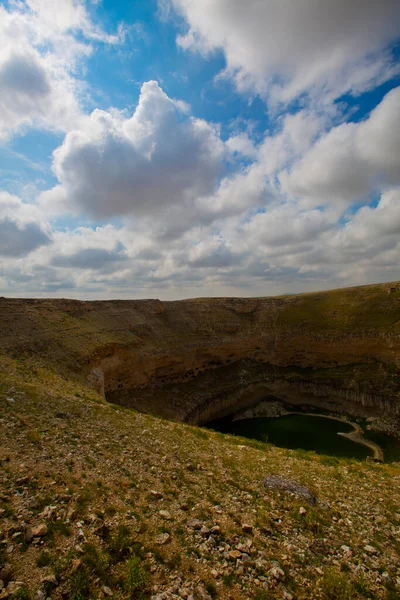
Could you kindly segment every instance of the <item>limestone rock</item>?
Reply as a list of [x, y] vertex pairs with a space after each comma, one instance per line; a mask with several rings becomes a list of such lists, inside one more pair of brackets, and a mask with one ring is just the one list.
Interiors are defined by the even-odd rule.
[[275, 566], [276, 567], [272, 567], [269, 572], [270, 576], [277, 581], [281, 581], [284, 580], [285, 576], [285, 574], [283, 570], [279, 567]]
[[155, 490], [151, 490], [150, 493], [151, 496], [155, 499], [161, 499], [163, 498], [163, 494], [160, 492]]
[[198, 519], [193, 519], [189, 521], [188, 521], [187, 525], [188, 527], [196, 530], [200, 530], [202, 528], [203, 524], [203, 522]]
[[282, 476], [271, 476], [264, 479], [264, 486], [267, 488], [280, 491], [283, 491], [294, 494], [299, 497], [307, 501], [310, 505], [315, 505], [317, 500], [315, 496], [312, 493], [306, 486], [302, 485], [295, 481]]
[[159, 515], [165, 520], [172, 520], [172, 516], [170, 512], [166, 510], [161, 510], [160, 512], [159, 510]]
[[33, 527], [31, 531], [32, 535], [33, 538], [38, 537], [44, 537], [47, 533], [48, 532], [48, 528], [46, 524], [45, 523], [41, 523], [34, 527]]
[[170, 540], [171, 538], [170, 534], [166, 533], [163, 533], [155, 537], [155, 544], [158, 545], [163, 545], [167, 544]]
[[105, 596], [112, 596], [113, 594], [112, 590], [107, 586], [103, 586], [103, 592]]

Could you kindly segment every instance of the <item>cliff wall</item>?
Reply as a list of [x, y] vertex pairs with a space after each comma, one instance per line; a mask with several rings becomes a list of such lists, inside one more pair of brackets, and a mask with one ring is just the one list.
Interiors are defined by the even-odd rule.
[[400, 398], [400, 282], [317, 293], [267, 298], [217, 298], [164, 302], [158, 300], [81, 302], [72, 300], [44, 300], [0, 299], [0, 354], [35, 357], [66, 377], [79, 377], [84, 379], [108, 400], [164, 416], [199, 423], [230, 413], [269, 394], [296, 403], [335, 407], [340, 410], [361, 414], [375, 414], [383, 410], [394, 415], [399, 414]]

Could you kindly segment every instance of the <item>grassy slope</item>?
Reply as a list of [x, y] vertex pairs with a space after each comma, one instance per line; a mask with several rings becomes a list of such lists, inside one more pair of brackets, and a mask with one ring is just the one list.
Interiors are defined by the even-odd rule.
[[[300, 452], [288, 451], [163, 420], [108, 405], [76, 383], [44, 373], [44, 386], [16, 361], [9, 359], [2, 364], [0, 391], [0, 497], [2, 504], [0, 558], [12, 564], [12, 579], [26, 583], [16, 597], [34, 599], [36, 591], [52, 585], [40, 583], [46, 575], [56, 574], [57, 586], [50, 592], [52, 598], [70, 597], [74, 600], [104, 597], [103, 585], [110, 587], [114, 598], [145, 598], [165, 590], [180, 590], [178, 598], [195, 592], [196, 597], [275, 599], [293, 596], [299, 600], [366, 598], [399, 598], [394, 585], [399, 577], [400, 523], [399, 487], [400, 467], [333, 459]], [[300, 514], [301, 501], [294, 497], [264, 490], [262, 479], [269, 474], [286, 475], [310, 487], [324, 504]], [[19, 532], [42, 521], [48, 525], [48, 534], [37, 543], [25, 544]], [[187, 525], [192, 518], [198, 518], [208, 527], [219, 525], [220, 533], [207, 538]], [[278, 563], [283, 572], [283, 580], [278, 582], [271, 571]], [[239, 563], [228, 554], [237, 549], [246, 551]], [[167, 545], [156, 545], [161, 532], [171, 535]], [[253, 525], [253, 534], [242, 533], [242, 523]], [[376, 555], [370, 555], [364, 548], [368, 544], [376, 548]], [[160, 491], [162, 499], [154, 499], [150, 490]], [[68, 509], [75, 511], [68, 522], [64, 522]], [[52, 516], [42, 510], [52, 505]], [[171, 518], [165, 519], [160, 511], [168, 511]]]
[[350, 332], [376, 330], [383, 332], [400, 332], [400, 284], [393, 283], [332, 290], [315, 294], [304, 294], [290, 298], [294, 301], [287, 304], [281, 313], [278, 322], [281, 327], [289, 326], [320, 330], [337, 329]]

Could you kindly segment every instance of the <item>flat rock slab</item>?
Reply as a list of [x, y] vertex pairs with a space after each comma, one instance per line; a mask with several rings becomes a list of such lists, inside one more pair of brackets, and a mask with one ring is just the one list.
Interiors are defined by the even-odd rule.
[[265, 478], [263, 483], [266, 488], [281, 491], [283, 491], [294, 494], [308, 502], [309, 504], [314, 505], [317, 503], [317, 499], [307, 487], [293, 480], [284, 477], [278, 476], [272, 476]]

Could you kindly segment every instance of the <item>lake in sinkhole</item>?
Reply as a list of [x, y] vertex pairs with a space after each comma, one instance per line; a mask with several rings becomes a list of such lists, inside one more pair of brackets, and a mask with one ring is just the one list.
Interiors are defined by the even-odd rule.
[[[207, 428], [220, 432], [262, 441], [267, 441], [281, 448], [310, 450], [322, 454], [333, 456], [363, 459], [373, 455], [373, 451], [367, 447], [337, 434], [350, 432], [354, 430], [350, 424], [321, 416], [317, 416], [302, 414], [290, 414], [276, 418], [259, 417], [234, 421], [229, 417], [208, 423]], [[400, 442], [382, 434], [373, 434], [366, 432], [365, 437], [372, 439], [383, 448], [385, 455], [385, 460], [400, 460]]]

